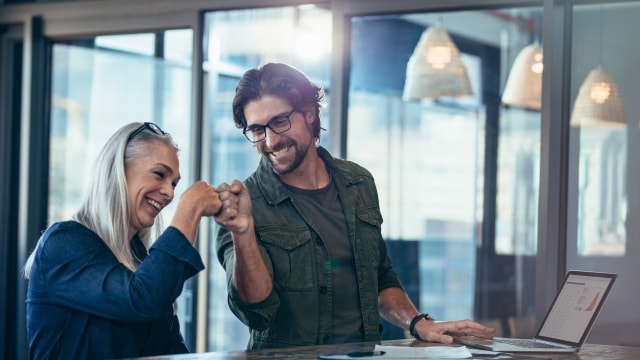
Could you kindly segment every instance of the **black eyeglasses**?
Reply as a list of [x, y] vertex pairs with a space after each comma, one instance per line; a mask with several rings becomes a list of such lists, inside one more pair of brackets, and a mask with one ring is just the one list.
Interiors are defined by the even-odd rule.
[[165, 136], [169, 134], [164, 131], [157, 125], [153, 123], [149, 122], [144, 122], [143, 124], [130, 134], [127, 141], [129, 141], [142, 132], [146, 129], [148, 129], [157, 134]]
[[290, 116], [296, 111], [292, 109], [292, 111], [285, 115], [280, 115], [273, 118], [265, 125], [251, 125], [250, 127], [246, 127], [243, 131], [243, 133], [250, 142], [255, 143], [262, 141], [266, 138], [266, 129], [268, 128], [276, 134], [280, 134], [288, 131], [291, 127]]

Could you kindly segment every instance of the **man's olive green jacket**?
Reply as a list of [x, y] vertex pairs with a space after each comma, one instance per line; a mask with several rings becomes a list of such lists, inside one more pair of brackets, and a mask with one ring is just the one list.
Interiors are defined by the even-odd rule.
[[[299, 211], [290, 192], [273, 172], [269, 164], [263, 158], [257, 169], [245, 182], [251, 196], [256, 237], [262, 256], [274, 282], [273, 291], [266, 299], [258, 303], [245, 303], [239, 300], [230, 282], [235, 256], [231, 235], [225, 228], [218, 227], [216, 246], [218, 259], [227, 272], [228, 286], [228, 303], [233, 313], [250, 328], [249, 349], [285, 347], [324, 344], [329, 342], [332, 332], [332, 294], [341, 290], [332, 287], [328, 250], [312, 219], [307, 218]], [[348, 237], [354, 251], [354, 255], [365, 341], [379, 340], [381, 330], [378, 309], [378, 292], [389, 287], [402, 288], [387, 252], [381, 233], [382, 217], [380, 211], [376, 186], [370, 172], [355, 163], [334, 158], [320, 146], [317, 151], [325, 163], [337, 188], [349, 231]]]

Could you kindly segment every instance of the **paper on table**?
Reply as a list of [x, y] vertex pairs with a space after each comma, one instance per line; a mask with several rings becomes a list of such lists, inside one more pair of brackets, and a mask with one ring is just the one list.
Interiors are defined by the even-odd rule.
[[425, 359], [433, 358], [442, 359], [446, 358], [451, 359], [456, 359], [471, 358], [472, 356], [467, 347], [463, 346], [437, 346], [417, 347], [395, 346], [391, 346], [375, 345], [375, 351], [384, 351], [385, 353], [384, 357], [420, 358]]

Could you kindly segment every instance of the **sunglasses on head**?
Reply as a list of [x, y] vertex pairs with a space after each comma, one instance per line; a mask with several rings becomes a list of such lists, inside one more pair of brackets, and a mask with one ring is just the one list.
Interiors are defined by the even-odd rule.
[[146, 129], [147, 129], [159, 135], [163, 135], [165, 136], [169, 134], [167, 133], [160, 128], [157, 124], [149, 122], [144, 122], [143, 124], [130, 134], [127, 141], [129, 141], [142, 132]]

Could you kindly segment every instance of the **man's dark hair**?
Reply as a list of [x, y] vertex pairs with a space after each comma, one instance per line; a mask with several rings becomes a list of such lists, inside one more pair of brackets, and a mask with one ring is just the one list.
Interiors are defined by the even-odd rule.
[[232, 107], [234, 122], [238, 128], [244, 129], [247, 124], [244, 112], [245, 106], [251, 101], [256, 100], [265, 95], [272, 95], [282, 98], [290, 104], [293, 110], [305, 113], [312, 110], [316, 116], [313, 125], [313, 136], [319, 139], [321, 127], [319, 113], [324, 97], [324, 90], [313, 82], [303, 73], [290, 65], [279, 63], [268, 63], [260, 67], [249, 70], [244, 74], [237, 85]]

